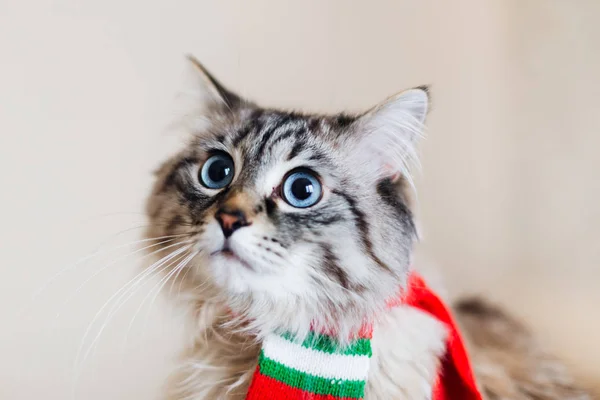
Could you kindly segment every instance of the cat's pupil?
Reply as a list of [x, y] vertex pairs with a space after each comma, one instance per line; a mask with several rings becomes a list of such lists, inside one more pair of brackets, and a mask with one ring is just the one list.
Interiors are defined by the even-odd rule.
[[230, 175], [232, 170], [230, 164], [228, 160], [222, 159], [218, 159], [211, 164], [208, 170], [208, 177], [214, 182], [220, 182], [226, 179]]
[[314, 191], [313, 183], [307, 178], [302, 177], [297, 179], [292, 183], [291, 187], [291, 191], [294, 196], [299, 200], [305, 200], [309, 198]]

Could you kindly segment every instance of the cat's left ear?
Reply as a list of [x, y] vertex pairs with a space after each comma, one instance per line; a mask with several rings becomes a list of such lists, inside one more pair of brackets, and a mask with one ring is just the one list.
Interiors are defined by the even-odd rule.
[[209, 109], [212, 106], [225, 106], [230, 109], [238, 108], [243, 102], [242, 98], [237, 95], [228, 89], [215, 78], [197, 59], [190, 55], [186, 56], [194, 69], [194, 74], [197, 79], [197, 86], [195, 89], [200, 95], [202, 100]]
[[378, 179], [389, 178], [396, 181], [401, 175], [410, 180], [409, 169], [413, 164], [418, 164], [418, 159], [416, 145], [423, 134], [425, 120], [429, 107], [429, 89], [425, 86], [407, 90], [389, 98], [359, 117], [356, 122], [356, 132], [359, 136], [355, 155], [363, 165], [368, 166], [368, 171], [376, 173]]

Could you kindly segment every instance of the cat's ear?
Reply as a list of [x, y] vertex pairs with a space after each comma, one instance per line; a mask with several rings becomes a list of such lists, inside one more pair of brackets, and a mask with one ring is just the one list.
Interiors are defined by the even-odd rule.
[[416, 144], [423, 134], [424, 123], [429, 107], [429, 89], [424, 86], [404, 91], [389, 98], [359, 117], [356, 122], [356, 133], [359, 137], [356, 145], [356, 156], [363, 165], [367, 166], [367, 171], [376, 173], [378, 179], [387, 178], [395, 180], [402, 176], [410, 180], [410, 167], [418, 164]]
[[224, 106], [230, 109], [238, 108], [243, 102], [242, 98], [228, 89], [215, 78], [197, 59], [190, 55], [186, 56], [193, 70], [195, 88], [193, 88], [197, 93], [204, 105], [210, 108], [217, 106]]

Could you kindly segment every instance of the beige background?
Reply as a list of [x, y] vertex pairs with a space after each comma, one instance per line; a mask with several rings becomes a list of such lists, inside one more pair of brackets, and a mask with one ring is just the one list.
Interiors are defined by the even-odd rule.
[[[139, 253], [124, 259], [129, 246], [88, 259], [52, 281], [38, 297], [33, 294], [56, 273], [82, 257], [136, 240], [145, 219], [140, 214], [153, 167], [182, 140], [170, 126], [176, 115], [176, 94], [183, 89], [184, 53], [194, 53], [228, 85], [265, 104], [320, 110], [361, 109], [400, 89], [425, 83], [433, 84], [434, 107], [430, 120], [429, 137], [422, 146], [424, 168], [419, 184], [426, 253], [439, 264], [452, 294], [486, 293], [528, 321], [545, 344], [575, 366], [578, 374], [590, 382], [600, 382], [600, 346], [596, 343], [600, 326], [600, 208], [599, 149], [600, 107], [600, 2], [595, 0], [327, 1], [280, 1], [38, 0], [32, 1], [0, 0], [0, 241], [2, 337], [0, 348], [0, 399], [154, 399], [182, 341], [181, 318], [159, 298], [152, 305], [154, 281], [138, 290], [102, 329], [112, 302], [95, 318], [102, 305], [139, 270]], [[96, 351], [86, 351], [100, 331]], [[80, 346], [82, 355], [86, 362], [74, 365]]]

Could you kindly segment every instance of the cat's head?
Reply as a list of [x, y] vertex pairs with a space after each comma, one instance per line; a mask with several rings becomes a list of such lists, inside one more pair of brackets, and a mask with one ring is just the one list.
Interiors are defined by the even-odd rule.
[[163, 263], [167, 270], [185, 279], [188, 291], [200, 298], [207, 287], [231, 308], [260, 324], [292, 325], [315, 319], [334, 320], [342, 316], [360, 318], [384, 304], [404, 283], [416, 234], [409, 199], [411, 184], [408, 165], [415, 160], [415, 148], [428, 108], [428, 93], [424, 87], [404, 91], [362, 114], [313, 115], [263, 108], [243, 99], [224, 87], [198, 63], [194, 61], [199, 80], [198, 90], [204, 111], [188, 145], [159, 168], [148, 206], [151, 227], [148, 237], [163, 237], [161, 246], [169, 248], [161, 256], [180, 251]]

